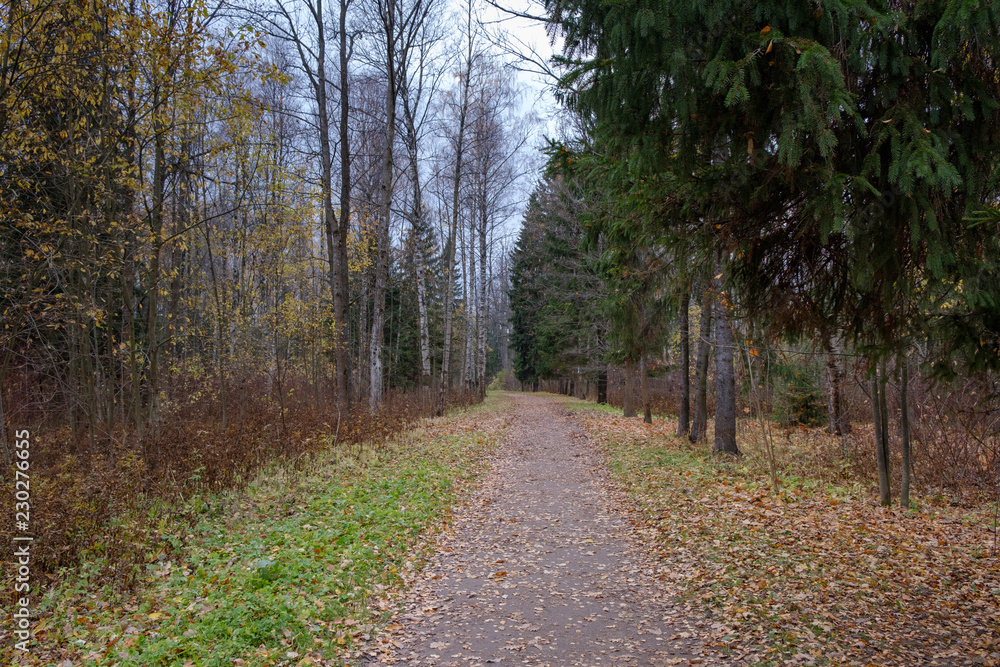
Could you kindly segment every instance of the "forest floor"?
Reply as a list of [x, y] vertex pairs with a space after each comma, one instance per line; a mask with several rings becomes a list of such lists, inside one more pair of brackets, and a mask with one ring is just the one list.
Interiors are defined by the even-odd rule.
[[139, 588], [126, 596], [109, 590], [93, 577], [103, 569], [99, 552], [81, 569], [61, 573], [59, 584], [43, 593], [32, 628], [35, 639], [28, 652], [14, 651], [7, 601], [0, 610], [0, 665], [111, 665], [123, 667], [351, 664], [362, 657], [359, 647], [390, 618], [399, 595], [415, 577], [433, 545], [433, 535], [448, 525], [450, 508], [468, 495], [500, 446], [511, 415], [509, 398], [491, 396], [485, 404], [421, 422], [391, 442], [326, 451], [293, 464], [275, 463], [244, 490], [191, 497], [193, 522], [160, 523], [161, 548], [151, 553]]
[[302, 466], [274, 466], [243, 492], [194, 499], [203, 508], [195, 525], [163, 526], [164, 539], [178, 539], [178, 547], [150, 555], [143, 586], [125, 598], [90, 585], [86, 567], [43, 596], [30, 653], [12, 653], [0, 629], [0, 663], [22, 665], [248, 665], [709, 665], [1000, 665], [1000, 559], [994, 550], [993, 505], [961, 506], [919, 497], [916, 510], [878, 508], [868, 486], [809, 477], [800, 465], [809, 455], [790, 446], [779, 453], [781, 493], [771, 493], [761, 453], [749, 448], [741, 459], [712, 456], [706, 447], [675, 438], [676, 422], [658, 419], [652, 426], [575, 399], [547, 395], [501, 394], [470, 410], [422, 422], [408, 433], [376, 448], [327, 453]]
[[439, 539], [436, 552], [409, 595], [406, 610], [388, 628], [392, 641], [373, 644], [378, 651], [371, 661], [400, 665], [439, 665], [443, 667], [492, 663], [532, 665], [697, 665], [717, 660], [698, 639], [706, 621], [675, 603], [678, 591], [669, 581], [668, 564], [657, 561], [648, 541], [635, 534], [629, 521], [618, 511], [619, 502], [609, 487], [604, 459], [562, 404], [547, 395], [514, 395], [514, 421], [495, 464], [470, 501], [455, 513], [451, 529]]
[[705, 645], [746, 664], [897, 666], [926, 665], [1000, 665], [1000, 554], [997, 550], [997, 499], [967, 499], [961, 503], [933, 490], [915, 498], [913, 509], [879, 507], [874, 481], [856, 479], [839, 452], [837, 440], [818, 429], [802, 429], [776, 444], [776, 465], [781, 491], [771, 492], [768, 458], [749, 421], [744, 426], [740, 458], [712, 455], [707, 444], [693, 445], [675, 436], [677, 420], [657, 420], [651, 425], [572, 399], [561, 398], [602, 452], [618, 487], [623, 491], [620, 507], [628, 514], [637, 532], [654, 544], [660, 565], [669, 572], [668, 583], [680, 592], [679, 601], [711, 620], [701, 638]]

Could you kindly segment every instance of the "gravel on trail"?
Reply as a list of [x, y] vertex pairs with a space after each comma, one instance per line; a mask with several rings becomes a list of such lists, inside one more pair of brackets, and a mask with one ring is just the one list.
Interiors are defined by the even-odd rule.
[[493, 467], [471, 498], [454, 513], [452, 529], [439, 537], [437, 549], [407, 595], [404, 608], [380, 640], [369, 645], [368, 664], [467, 666], [492, 664], [561, 666], [735, 664], [702, 644], [699, 629], [707, 624], [673, 601], [676, 594], [652, 552], [654, 545], [635, 532], [620, 506], [600, 454], [559, 401], [545, 396], [515, 395], [511, 426]]

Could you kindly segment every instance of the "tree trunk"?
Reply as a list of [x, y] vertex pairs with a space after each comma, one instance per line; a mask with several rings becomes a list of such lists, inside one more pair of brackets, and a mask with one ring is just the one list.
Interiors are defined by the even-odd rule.
[[885, 391], [886, 380], [884, 368], [880, 368], [877, 363], [871, 383], [871, 399], [873, 411], [873, 416], [880, 497], [881, 504], [887, 507], [891, 505], [890, 464], [888, 446], [888, 430]]
[[[129, 370], [132, 414], [137, 438], [143, 440], [143, 428], [141, 390], [141, 381], [138, 360], [138, 344], [135, 326], [134, 293], [133, 285], [134, 275], [134, 258], [129, 258], [125, 264], [126, 268], [122, 275], [123, 310], [125, 331], [128, 336]], [[146, 456], [144, 451], [143, 460], [145, 461]]]
[[333, 310], [335, 381], [338, 409], [345, 410], [351, 403], [351, 363], [348, 344], [348, 278], [347, 243], [350, 214], [350, 160], [348, 122], [349, 100], [349, 54], [346, 20], [347, 11], [350, 0], [340, 0], [339, 15], [340, 107], [340, 125], [339, 130], [341, 173], [339, 217], [333, 206], [332, 164], [333, 160], [327, 88], [326, 18], [322, 0], [306, 3], [304, 15], [309, 15], [315, 27], [316, 44], [314, 48], [306, 47], [295, 30], [296, 20], [279, 1], [277, 6], [290, 28], [281, 30], [282, 34], [289, 35], [297, 50], [302, 68], [312, 86], [313, 100], [316, 104], [316, 125], [319, 136], [321, 190], [323, 210], [323, 231], [326, 243], [330, 294]]
[[506, 322], [509, 321], [509, 308], [500, 318], [503, 323], [500, 327], [500, 337], [499, 346], [501, 370], [506, 373], [510, 373], [512, 370], [508, 346], [509, 344], [509, 336]]
[[635, 366], [633, 362], [626, 362], [624, 366], [623, 403], [623, 417], [634, 417], [636, 414], [634, 406], [634, 382]]
[[475, 210], [470, 225], [467, 246], [465, 239], [465, 230], [463, 230], [463, 255], [466, 261], [463, 271], [463, 297], [465, 317], [465, 343], [463, 361], [463, 381], [465, 389], [472, 389], [474, 382], [475, 368], [475, 354], [476, 314], [473, 307], [477, 303], [476, 292], [477, 287], [475, 279], [476, 267], [474, 248], [475, 242]]
[[351, 402], [351, 361], [348, 343], [349, 264], [347, 255], [348, 237], [351, 214], [350, 194], [351, 190], [351, 177], [349, 119], [349, 57], [346, 18], [350, 0], [340, 0], [339, 24], [340, 92], [340, 122], [339, 131], [341, 179], [340, 188], [340, 209], [339, 224], [334, 237], [334, 252], [337, 258], [335, 270], [334, 317], [336, 330], [335, 371], [338, 406], [346, 412]]
[[716, 320], [716, 401], [713, 451], [734, 454], [740, 454], [736, 441], [736, 418], [733, 338], [725, 306], [720, 303]]
[[688, 434], [690, 430], [690, 350], [689, 317], [690, 290], [687, 286], [681, 300], [680, 320], [680, 369], [681, 373], [680, 382], [681, 395], [678, 416], [678, 422], [677, 437], [682, 437]]
[[607, 404], [608, 373], [606, 367], [602, 366], [598, 372], [597, 381], [597, 404]]
[[901, 505], [907, 509], [910, 505], [910, 489], [912, 468], [911, 455], [910, 429], [908, 403], [909, 365], [908, 356], [904, 353], [899, 356], [900, 376], [900, 402], [901, 418], [900, 425], [902, 444], [902, 475], [900, 495]]
[[371, 333], [369, 312], [370, 308], [370, 290], [371, 275], [366, 273], [362, 277], [361, 294], [359, 310], [358, 341], [358, 352], [357, 367], [359, 371], [359, 386], [358, 390], [359, 398], [367, 394], [370, 383], [370, 369], [367, 359], [370, 348], [369, 338]]
[[882, 428], [881, 447], [882, 455], [885, 462], [885, 480], [887, 499], [887, 507], [891, 502], [891, 462], [890, 441], [889, 418], [887, 403], [887, 389], [888, 377], [885, 362], [883, 362], [881, 370], [880, 404]]
[[481, 399], [485, 399], [486, 387], [486, 348], [487, 306], [486, 291], [488, 283], [487, 244], [487, 215], [485, 195], [480, 204], [479, 227], [479, 280], [477, 318], [478, 348], [477, 353], [477, 378], [479, 395]]
[[225, 370], [224, 333], [227, 326], [225, 315], [225, 307], [219, 291], [215, 268], [210, 236], [210, 225], [205, 222], [203, 229], [206, 241], [206, 247], [214, 299], [216, 307], [216, 326], [217, 336], [216, 340], [218, 360], [217, 369], [220, 386], [221, 420], [221, 429], [226, 432], [228, 425], [227, 396], [227, 378]]
[[[317, 14], [316, 18], [317, 28], [316, 77], [311, 77], [317, 106], [321, 175], [321, 190], [323, 202], [323, 225], [327, 251], [330, 294], [334, 309], [334, 331], [339, 333], [343, 327], [343, 308], [339, 277], [340, 263], [339, 253], [340, 227], [344, 224], [336, 215], [333, 204], [332, 177], [332, 151], [330, 137], [330, 124], [327, 98], [326, 53], [325, 30], [322, 19], [322, 0], [316, 0]], [[344, 409], [348, 404], [346, 391], [342, 386], [343, 381], [342, 372], [343, 342], [338, 334], [335, 339], [336, 380], [338, 391], [338, 405]]]
[[[158, 419], [159, 397], [158, 371], [159, 361], [158, 326], [158, 306], [157, 299], [159, 290], [160, 258], [162, 243], [162, 216], [166, 163], [164, 143], [162, 135], [163, 129], [157, 125], [154, 129], [154, 168], [152, 188], [153, 203], [150, 214], [151, 249], [147, 282], [147, 314], [148, 364], [149, 405], [148, 418], [153, 425]], [[154, 93], [154, 108], [158, 108], [160, 103], [159, 92]]]
[[406, 132], [405, 143], [408, 152], [410, 176], [412, 191], [410, 218], [414, 244], [413, 257], [416, 284], [418, 319], [418, 329], [421, 365], [421, 386], [429, 386], [431, 373], [429, 337], [423, 239], [424, 235], [422, 192], [420, 185], [419, 170], [418, 137], [416, 123], [416, 110], [414, 105], [419, 103], [419, 90], [417, 101], [411, 100], [411, 92], [408, 80], [404, 77], [400, 82], [403, 87], [402, 94], [402, 102]]
[[414, 256], [414, 261], [417, 286], [417, 296], [421, 367], [421, 386], [430, 386], [431, 374], [430, 347], [427, 302], [427, 296], [422, 238], [423, 229], [422, 224], [414, 230], [415, 241]]
[[838, 436], [846, 436], [850, 431], [850, 425], [844, 413], [842, 395], [843, 375], [839, 351], [836, 344], [828, 335], [823, 344], [827, 355], [828, 393], [828, 415], [829, 421], [828, 432]]
[[651, 406], [648, 388], [648, 382], [645, 355], [640, 357], [639, 366], [641, 399], [643, 403], [644, 417], [644, 422], [648, 424], [652, 424]]
[[382, 354], [384, 333], [385, 305], [388, 271], [389, 237], [389, 226], [391, 210], [393, 167], [394, 163], [393, 148], [395, 136], [397, 87], [394, 45], [396, 32], [394, 10], [389, 6], [387, 16], [383, 17], [387, 51], [386, 56], [387, 79], [385, 144], [382, 159], [382, 179], [380, 185], [379, 217], [376, 238], [376, 251], [369, 364], [370, 372], [369, 395], [369, 411], [374, 414], [381, 405], [383, 400], [383, 381]]
[[450, 385], [450, 363], [453, 321], [454, 280], [453, 273], [455, 262], [456, 238], [459, 222], [459, 199], [462, 171], [463, 149], [474, 48], [472, 25], [472, 8], [470, 4], [467, 16], [467, 36], [468, 42], [464, 76], [459, 114], [459, 123], [455, 157], [455, 167], [452, 184], [452, 218], [449, 230], [449, 237], [445, 253], [444, 281], [443, 354], [438, 400], [437, 415], [443, 414], [444, 408], [446, 387]]
[[696, 365], [696, 388], [694, 417], [689, 437], [690, 442], [699, 442], [705, 437], [707, 429], [707, 399], [710, 344], [712, 316], [712, 302], [710, 294], [707, 289], [703, 295], [700, 318], [699, 337]]

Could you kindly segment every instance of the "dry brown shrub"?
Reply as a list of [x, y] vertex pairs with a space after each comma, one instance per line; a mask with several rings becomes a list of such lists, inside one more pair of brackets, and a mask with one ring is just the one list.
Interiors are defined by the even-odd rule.
[[[303, 378], [285, 377], [282, 396], [261, 377], [234, 378], [230, 384], [225, 427], [216, 379], [175, 376], [165, 379], [165, 394], [168, 398], [155, 431], [138, 438], [120, 423], [110, 439], [105, 432], [92, 452], [84, 429], [74, 435], [67, 426], [44, 420], [52, 414], [21, 404], [13, 411], [18, 423], [42, 424], [32, 428], [30, 481], [31, 493], [32, 575], [36, 583], [49, 584], [56, 580], [60, 569], [88, 562], [101, 564], [90, 582], [105, 589], [123, 591], [134, 585], [148, 557], [180, 547], [184, 536], [159, 535], [158, 526], [196, 520], [201, 504], [189, 502], [200, 493], [242, 488], [267, 464], [278, 459], [292, 465], [304, 465], [311, 455], [331, 447], [378, 446], [413, 423], [436, 412], [437, 390], [431, 386], [387, 395], [383, 408], [373, 416], [360, 404], [346, 414], [339, 414], [329, 388], [315, 388]], [[446, 407], [468, 406], [479, 401], [475, 392], [453, 391]], [[3, 482], [0, 497], [4, 507], [13, 508], [13, 484]], [[0, 541], [11, 543], [13, 524], [0, 521]], [[5, 468], [4, 480], [13, 479], [12, 468]], [[1, 558], [9, 564], [10, 549]]]
[[[917, 495], [942, 497], [954, 502], [975, 502], [996, 497], [1000, 491], [1000, 390], [996, 377], [981, 373], [949, 383], [931, 380], [914, 373], [909, 383], [913, 478], [913, 490]], [[867, 486], [877, 479], [872, 417], [863, 366], [854, 364], [842, 390], [842, 404], [853, 429], [843, 439], [827, 434], [825, 427], [814, 428], [771, 426], [778, 468], [784, 473], [830, 482], [857, 482]], [[737, 410], [741, 416], [740, 447], [752, 456], [763, 455], [766, 439], [758, 421], [746, 418], [761, 404], [767, 414], [773, 398], [766, 392], [752, 401], [744, 395], [739, 396]], [[679, 371], [671, 371], [648, 380], [652, 408], [654, 415], [677, 415], [680, 400]], [[893, 494], [898, 495], [901, 482], [902, 454], [898, 377], [888, 384], [891, 435], [890, 446]], [[623, 374], [619, 368], [609, 372], [608, 403], [619, 408], [622, 404]], [[709, 424], [714, 410], [711, 375], [709, 381]], [[542, 390], [558, 391], [557, 383], [542, 383]], [[635, 398], [637, 410], [641, 412], [637, 381]], [[737, 383], [745, 388], [743, 380], [738, 374]]]

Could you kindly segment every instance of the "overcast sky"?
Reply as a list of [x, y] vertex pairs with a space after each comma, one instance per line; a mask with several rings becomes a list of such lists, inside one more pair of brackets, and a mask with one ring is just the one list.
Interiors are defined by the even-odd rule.
[[551, 89], [554, 83], [552, 76], [541, 71], [552, 67], [550, 62], [554, 49], [546, 32], [543, 23], [502, 11], [500, 7], [519, 14], [534, 16], [544, 16], [544, 7], [533, 0], [483, 0], [481, 5], [484, 22], [496, 41], [505, 42], [512, 54], [518, 56], [519, 79], [526, 89], [524, 101], [525, 112], [532, 111], [539, 117], [544, 127], [543, 133], [552, 137], [556, 131], [556, 115], [558, 107]]

